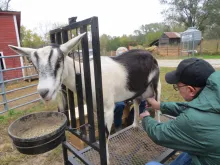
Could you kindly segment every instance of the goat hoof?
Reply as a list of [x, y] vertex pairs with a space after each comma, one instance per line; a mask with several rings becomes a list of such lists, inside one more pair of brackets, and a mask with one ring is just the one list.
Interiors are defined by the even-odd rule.
[[138, 132], [139, 128], [137, 124], [133, 124], [133, 127], [136, 132], [137, 130]]

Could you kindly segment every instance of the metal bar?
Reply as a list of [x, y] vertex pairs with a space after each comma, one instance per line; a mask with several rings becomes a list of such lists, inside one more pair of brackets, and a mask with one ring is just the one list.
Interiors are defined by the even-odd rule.
[[98, 18], [96, 17], [92, 17], [87, 19], [86, 19], [82, 21], [79, 21], [63, 27], [61, 28], [55, 29], [50, 31], [50, 36], [52, 34], [53, 35], [55, 33], [61, 32], [63, 30], [71, 30], [76, 28], [79, 27], [86, 25], [91, 24], [91, 23], [94, 18]]
[[90, 142], [87, 136], [83, 135], [80, 134], [73, 129], [68, 129], [68, 131], [75, 135], [75, 136], [79, 138], [84, 142], [90, 146], [94, 149], [99, 152], [99, 148], [100, 148], [98, 143], [97, 142], [91, 143]]
[[69, 24], [75, 23], [77, 18], [78, 17], [72, 17], [68, 18], [68, 20]]
[[61, 32], [62, 36], [62, 43], [66, 43], [68, 40], [68, 31], [63, 31]]
[[63, 142], [64, 147], [65, 147], [71, 152], [84, 163], [87, 165], [92, 165], [89, 160], [85, 159], [87, 158], [83, 156], [79, 151], [75, 149], [72, 145], [65, 141], [66, 142]]
[[155, 161], [157, 162], [164, 163], [173, 155], [177, 152], [176, 151], [172, 149], [167, 149], [167, 150], [157, 157]]
[[[38, 92], [35, 92], [33, 93], [19, 97], [18, 97], [14, 99], [8, 100], [7, 103], [9, 103], [23, 98], [33, 95], [38, 94]], [[4, 102], [2, 103], [0, 103], [0, 105], [6, 104]]]
[[66, 114], [67, 120], [67, 126], [71, 125], [70, 124], [69, 117], [68, 109], [67, 96], [67, 89], [65, 85], [63, 83], [61, 86], [62, 91], [61, 89], [63, 97], [62, 100], [63, 98], [62, 102], [63, 100], [63, 108], [65, 109], [59, 109], [59, 106], [58, 108], [59, 113], [60, 112], [64, 112], [65, 116]]
[[61, 44], [62, 44], [61, 36], [61, 32], [59, 32], [55, 34], [56, 36], [56, 43], [60, 45]]
[[[54, 43], [59, 44], [61, 44], [61, 33], [60, 32], [55, 34], [54, 33], [54, 38], [50, 38], [52, 39], [56, 39], [54, 41]], [[64, 95], [65, 97], [65, 92], [63, 92], [67, 89], [66, 88], [62, 83], [61, 87], [63, 96]], [[61, 108], [60, 110], [58, 106], [58, 112], [62, 112], [66, 113], [65, 110], [65, 107], [63, 107], [64, 109], [61, 110]], [[65, 100], [62, 100], [63, 104], [65, 104]], [[64, 99], [66, 98], [61, 98]], [[68, 116], [67, 114], [66, 117]]]
[[35, 66], [33, 66], [29, 65], [31, 66], [26, 66], [14, 68], [12, 68], [1, 70], [0, 68], [0, 70], [4, 72], [14, 70], [26, 68], [30, 68]]
[[8, 56], [1, 56], [0, 58], [12, 58], [26, 56], [24, 55], [12, 55]]
[[[67, 124], [69, 127], [70, 123], [69, 116], [67, 98], [67, 92], [68, 88], [67, 90], [66, 86], [62, 85], [62, 89], [64, 90], [61, 90], [66, 92], [63, 92], [64, 97], [65, 99], [64, 104], [65, 102], [64, 107], [64, 112], [67, 118]], [[59, 44], [64, 43], [68, 41], [68, 35], [67, 31], [61, 31], [63, 32], [59, 33], [56, 34], [57, 40], [56, 42]], [[62, 41], [61, 38], [61, 33], [62, 35]]]
[[194, 58], [195, 53], [194, 52], [195, 46], [194, 33], [192, 33], [193, 39], [192, 43], [193, 41], [193, 46], [192, 51], [193, 51], [192, 55]]
[[20, 90], [24, 89], [38, 85], [39, 84], [32, 84], [34, 85], [29, 85], [24, 87], [18, 88], [16, 88], [12, 90], [6, 91], [7, 92], [3, 93], [4, 92], [0, 93], [0, 95], [5, 94], [6, 94]]
[[82, 154], [90, 150], [91, 149], [93, 148], [90, 146], [87, 147], [79, 151], [81, 154]]
[[98, 123], [99, 133], [99, 139], [100, 149], [99, 154], [100, 152], [100, 157], [101, 165], [107, 165], [106, 151], [106, 147], [105, 130], [104, 110], [103, 105], [103, 100], [102, 81], [101, 67], [100, 52], [99, 34], [98, 19], [99, 18], [95, 17], [92, 20], [91, 26], [92, 38], [92, 42], [94, 63], [95, 81], [96, 96], [97, 108]]
[[71, 122], [71, 126], [72, 128], [76, 128], [77, 127], [76, 122], [75, 108], [74, 95], [72, 91], [68, 89], [68, 98], [69, 106], [70, 114]]
[[62, 144], [63, 153], [64, 165], [68, 165], [68, 157], [67, 148], [64, 144], [65, 140], [66, 142], [66, 137], [65, 137]]
[[[0, 70], [0, 84], [2, 93], [5, 93], [5, 84], [3, 83], [5, 83], [2, 70]], [[4, 104], [3, 103], [4, 107], [4, 111], [7, 111], [8, 109], [8, 105], [7, 101], [6, 94], [2, 94], [2, 96]], [[2, 68], [1, 63], [0, 61], [0, 68]]]
[[[82, 85], [81, 74], [76, 73], [76, 87], [77, 95], [78, 105], [79, 117], [79, 121], [80, 125], [86, 124], [85, 123], [84, 108], [83, 96]], [[84, 127], [81, 127], [80, 129], [83, 134], [86, 135], [86, 131]]]
[[50, 34], [50, 39], [51, 43], [55, 43], [55, 34]]
[[[89, 129], [89, 137], [91, 142], [95, 142], [96, 141], [95, 134], [94, 114], [93, 111], [92, 93], [91, 83], [90, 66], [89, 57], [89, 53], [88, 38], [87, 33], [86, 34], [82, 39], [81, 41], [82, 49], [83, 60], [84, 74], [86, 97], [87, 110], [88, 118], [88, 122], [90, 126]], [[87, 27], [88, 26], [84, 26], [80, 28], [80, 33], [87, 32]]]
[[[21, 78], [17, 78], [8, 80], [3, 81], [6, 83], [6, 82], [10, 82], [19, 80], [23, 80], [24, 79], [33, 77], [38, 76], [38, 74], [34, 74], [36, 75], [26, 76]], [[0, 83], [4, 82], [0, 80]]]
[[15, 106], [9, 109], [10, 110], [14, 109], [27, 105], [38, 101], [42, 99], [39, 98], [34, 100], [33, 100], [29, 102], [27, 102], [23, 104], [21, 104], [17, 106]]
[[1, 112], [0, 110], [0, 114], [2, 114], [8, 111], [9, 110], [5, 110]]
[[[69, 165], [82, 165], [80, 164], [76, 161], [75, 160], [73, 157], [73, 156], [68, 156], [68, 159], [69, 163], [68, 161]], [[74, 157], [75, 157], [76, 156], [74, 156]]]

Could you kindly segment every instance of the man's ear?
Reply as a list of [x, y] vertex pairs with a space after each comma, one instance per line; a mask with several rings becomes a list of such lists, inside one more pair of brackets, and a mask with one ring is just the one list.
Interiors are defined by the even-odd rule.
[[195, 87], [189, 86], [187, 86], [191, 95], [194, 96], [195, 96], [197, 92]]

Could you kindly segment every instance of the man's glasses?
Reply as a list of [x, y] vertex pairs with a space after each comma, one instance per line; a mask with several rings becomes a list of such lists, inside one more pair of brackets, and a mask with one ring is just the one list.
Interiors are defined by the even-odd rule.
[[173, 84], [173, 88], [177, 91], [179, 90], [179, 88], [186, 86], [188, 85], [186, 85], [178, 86], [177, 84]]

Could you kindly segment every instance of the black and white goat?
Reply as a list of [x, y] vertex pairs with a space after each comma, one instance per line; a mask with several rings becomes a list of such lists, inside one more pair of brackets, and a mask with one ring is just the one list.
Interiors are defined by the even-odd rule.
[[[115, 103], [118, 102], [130, 99], [134, 99], [134, 104], [135, 114], [133, 126], [138, 128], [139, 106], [140, 100], [146, 100], [146, 98], [151, 97], [155, 95], [158, 101], [160, 98], [161, 88], [159, 76], [159, 69], [157, 61], [152, 56], [149, 52], [142, 50], [130, 50], [119, 56], [113, 57], [109, 57], [101, 56], [102, 81], [103, 87], [104, 113], [107, 132], [107, 142], [106, 146], [107, 150], [107, 160], [109, 165], [108, 140], [113, 121]], [[61, 88], [62, 83], [74, 92], [76, 91], [75, 80], [75, 71], [73, 65], [73, 60], [69, 57], [67, 55], [77, 44], [85, 34], [84, 33], [59, 46], [47, 46], [42, 48], [36, 49], [20, 47], [9, 45], [10, 48], [19, 54], [27, 55], [37, 69], [39, 73], [39, 81], [37, 89], [42, 99], [46, 101], [55, 100], [58, 92]], [[90, 61], [92, 90], [94, 110], [96, 110], [95, 89], [93, 67], [93, 61]], [[76, 72], [80, 72], [79, 63], [75, 62]], [[82, 83], [84, 87], [84, 84], [83, 66], [82, 68]], [[85, 95], [85, 91], [83, 87], [84, 97]]]

